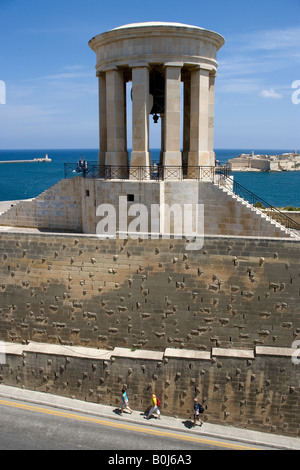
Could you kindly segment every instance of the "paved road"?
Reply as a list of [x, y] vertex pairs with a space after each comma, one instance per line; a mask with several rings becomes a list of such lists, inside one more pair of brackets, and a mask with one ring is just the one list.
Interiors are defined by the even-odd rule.
[[204, 436], [149, 426], [141, 415], [141, 424], [136, 424], [124, 421], [100, 417], [96, 415], [58, 409], [50, 406], [43, 406], [14, 399], [0, 398], [0, 414], [1, 418], [0, 437], [0, 450], [105, 450], [113, 452], [106, 453], [107, 458], [116, 458], [116, 453], [130, 449], [134, 451], [168, 451], [167, 454], [171, 454], [173, 450], [178, 452], [182, 451], [182, 458], [189, 460], [189, 451], [230, 449], [237, 450], [250, 450], [258, 447], [231, 441], [222, 440]]
[[257, 449], [271, 449], [300, 450], [300, 439], [222, 425], [213, 424], [206, 420], [201, 428], [192, 426], [191, 420], [166, 416], [162, 412], [162, 420], [155, 419], [145, 420], [141, 411], [134, 410], [133, 414], [120, 416], [112, 406], [78, 400], [57, 395], [7, 386], [0, 383], [0, 449], [93, 449], [104, 450], [115, 455], [129, 450], [138, 452], [150, 449], [156, 452], [173, 451], [181, 452], [211, 449], [221, 450], [226, 449], [240, 450]]

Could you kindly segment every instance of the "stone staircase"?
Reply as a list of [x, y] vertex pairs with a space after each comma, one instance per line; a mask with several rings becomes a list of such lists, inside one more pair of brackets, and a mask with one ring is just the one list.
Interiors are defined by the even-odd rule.
[[79, 231], [81, 230], [81, 199], [78, 195], [76, 185], [73, 180], [66, 180], [64, 179], [44, 191], [35, 198], [28, 200], [21, 200], [0, 215], [0, 226], [5, 226], [31, 228]]
[[[257, 207], [250, 203], [250, 202], [234, 192], [231, 178], [228, 178], [223, 185], [218, 182], [214, 184], [221, 191], [238, 204], [242, 205], [247, 211], [257, 216], [253, 218], [253, 223], [258, 216], [259, 218], [266, 223], [262, 223], [266, 228], [266, 233], [273, 228], [277, 237], [279, 233], [280, 235], [285, 237], [289, 237], [297, 239], [300, 239], [300, 230], [289, 228], [282, 224], [265, 212], [263, 208]], [[281, 214], [284, 219], [285, 215]]]
[[[168, 204], [171, 196], [173, 202], [185, 204], [191, 202], [204, 204], [204, 235], [247, 237], [275, 237], [300, 239], [300, 231], [295, 224], [295, 228], [287, 227], [272, 217], [262, 209], [256, 207], [240, 195], [235, 192], [235, 182], [228, 176], [215, 182], [190, 180], [182, 181], [166, 182], [159, 190], [168, 193]], [[76, 179], [63, 179], [33, 199], [21, 201], [1, 214], [0, 215], [0, 226], [32, 228], [60, 231], [66, 231], [90, 233], [85, 230], [84, 223], [90, 216], [96, 224], [95, 204], [90, 204], [94, 214], [88, 214], [84, 195], [87, 189], [93, 193], [92, 186], [94, 180]], [[106, 193], [100, 191], [103, 182], [98, 180], [98, 192], [108, 197]], [[286, 216], [277, 211], [280, 218]], [[108, 202], [104, 197], [103, 202]], [[287, 221], [292, 220], [286, 217]]]

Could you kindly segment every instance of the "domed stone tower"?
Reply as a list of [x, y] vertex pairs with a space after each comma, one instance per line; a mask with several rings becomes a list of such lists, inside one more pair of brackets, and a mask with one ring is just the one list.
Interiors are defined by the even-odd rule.
[[[161, 152], [160, 163], [165, 167], [173, 166], [180, 167], [184, 164], [193, 167], [215, 165], [215, 157], [213, 146], [214, 114], [214, 86], [217, 67], [217, 52], [224, 43], [223, 37], [216, 33], [199, 27], [176, 23], [151, 22], [125, 25], [103, 33], [91, 39], [89, 44], [97, 57], [96, 69], [99, 82], [99, 102], [100, 142], [99, 165], [128, 166], [126, 108], [126, 83], [132, 80], [132, 151], [130, 157], [130, 166], [148, 166], [151, 162], [149, 147], [149, 115], [153, 116], [155, 122], [161, 121]], [[184, 150], [181, 153], [181, 135]]]

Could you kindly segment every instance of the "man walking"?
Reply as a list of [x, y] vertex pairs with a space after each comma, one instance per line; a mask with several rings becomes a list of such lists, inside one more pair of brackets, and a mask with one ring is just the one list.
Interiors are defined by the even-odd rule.
[[199, 425], [202, 426], [203, 422], [200, 419], [200, 411], [202, 407], [199, 403], [197, 398], [195, 398], [194, 401], [194, 427], [196, 424], [197, 419], [199, 421]]

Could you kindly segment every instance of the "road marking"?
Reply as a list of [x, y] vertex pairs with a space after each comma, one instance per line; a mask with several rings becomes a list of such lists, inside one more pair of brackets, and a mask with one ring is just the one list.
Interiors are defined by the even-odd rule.
[[95, 418], [88, 416], [82, 416], [72, 412], [53, 410], [47, 408], [14, 402], [12, 401], [0, 400], [0, 405], [9, 406], [15, 408], [46, 414], [59, 417], [98, 424], [105, 426], [133, 431], [140, 433], [149, 434], [161, 437], [165, 437], [197, 443], [202, 443], [228, 448], [235, 450], [260, 450], [257, 448], [251, 447], [246, 445], [223, 442], [206, 438], [181, 434], [176, 434], [170, 431], [164, 431], [151, 428], [152, 429], [137, 425], [121, 423], [120, 422], [116, 423], [104, 420], [99, 418]]

